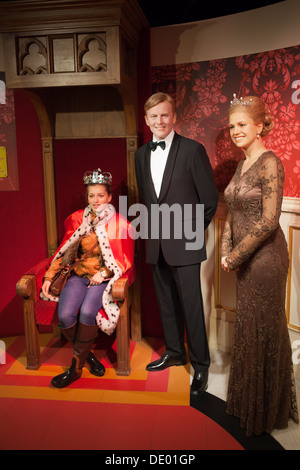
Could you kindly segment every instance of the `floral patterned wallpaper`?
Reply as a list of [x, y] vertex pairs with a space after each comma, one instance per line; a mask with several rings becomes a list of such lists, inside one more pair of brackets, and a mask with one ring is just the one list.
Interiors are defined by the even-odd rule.
[[281, 160], [285, 168], [286, 175], [284, 197], [300, 197], [300, 45], [288, 48], [237, 57], [177, 65], [152, 67], [152, 92], [163, 91], [172, 95], [176, 102], [177, 118], [176, 130], [181, 134], [203, 143], [211, 160], [219, 190], [222, 192], [233, 175], [238, 161], [244, 156], [231, 142], [227, 126], [227, 111], [234, 92], [238, 96], [257, 95], [264, 101], [275, 118], [275, 127], [264, 140], [266, 147], [274, 152]]

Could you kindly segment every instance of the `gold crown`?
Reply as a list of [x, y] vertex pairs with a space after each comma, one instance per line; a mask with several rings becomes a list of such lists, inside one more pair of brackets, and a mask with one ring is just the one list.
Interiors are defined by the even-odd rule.
[[86, 171], [83, 177], [83, 180], [85, 185], [92, 184], [102, 184], [111, 185], [112, 183], [112, 175], [108, 172], [101, 172], [101, 169], [98, 168], [98, 170], [93, 170], [93, 172], [89, 171]]
[[242, 105], [251, 106], [252, 102], [252, 98], [249, 99], [249, 101], [244, 101], [243, 97], [239, 98], [239, 99], [237, 98], [235, 92], [233, 95], [233, 100], [231, 100], [230, 105], [231, 106], [238, 105], [236, 104]]

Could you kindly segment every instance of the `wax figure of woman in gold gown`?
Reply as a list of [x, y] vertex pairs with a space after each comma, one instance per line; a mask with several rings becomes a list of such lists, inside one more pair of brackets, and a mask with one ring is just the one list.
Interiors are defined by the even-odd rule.
[[283, 166], [279, 158], [265, 147], [262, 138], [273, 128], [273, 118], [266, 110], [263, 102], [258, 97], [249, 97], [238, 99], [234, 96], [229, 111], [229, 126], [231, 138], [237, 147], [243, 149], [245, 157], [238, 164], [235, 174], [225, 190], [224, 195], [229, 211], [222, 238], [221, 257], [221, 264], [224, 270], [229, 271], [236, 270], [237, 294], [234, 333], [234, 345], [232, 354], [227, 401], [227, 413], [240, 417], [240, 423], [248, 435], [259, 434], [286, 427], [290, 417], [298, 423], [298, 417], [290, 343], [285, 312], [285, 300], [286, 284], [289, 262], [286, 239], [279, 225], [285, 175]]

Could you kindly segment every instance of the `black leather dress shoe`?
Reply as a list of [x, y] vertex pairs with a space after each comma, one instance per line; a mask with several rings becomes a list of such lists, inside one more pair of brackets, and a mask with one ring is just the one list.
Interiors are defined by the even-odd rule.
[[169, 354], [165, 353], [157, 360], [150, 363], [146, 366], [146, 370], [149, 371], [160, 371], [165, 369], [171, 366], [178, 366], [185, 365], [187, 362], [186, 357], [178, 357], [178, 358], [170, 356]]
[[191, 387], [191, 391], [190, 392], [192, 396], [197, 396], [204, 392], [207, 389], [208, 385], [208, 371], [203, 371], [205, 372], [195, 372]]

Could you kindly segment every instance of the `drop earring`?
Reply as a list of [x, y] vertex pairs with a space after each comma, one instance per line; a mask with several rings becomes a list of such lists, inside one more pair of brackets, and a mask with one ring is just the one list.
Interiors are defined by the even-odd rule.
[[259, 139], [260, 135], [259, 131], [258, 133], [257, 131], [257, 139]]

